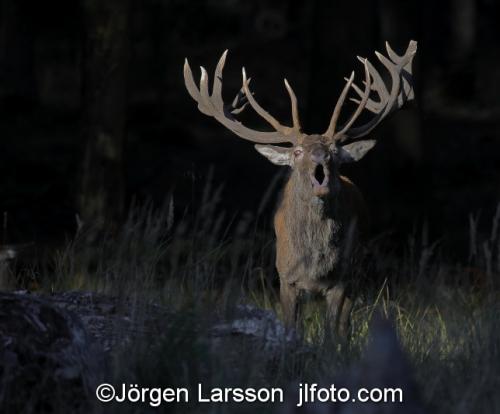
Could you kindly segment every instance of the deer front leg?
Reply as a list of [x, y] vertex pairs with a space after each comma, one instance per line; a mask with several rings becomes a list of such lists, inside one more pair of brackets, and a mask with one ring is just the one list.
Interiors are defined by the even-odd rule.
[[339, 285], [330, 289], [326, 292], [327, 318], [327, 326], [329, 326], [332, 332], [339, 336], [341, 338], [347, 338], [349, 327], [350, 316], [354, 302], [346, 295], [346, 290], [344, 286]]
[[281, 279], [280, 282], [280, 300], [284, 322], [287, 328], [297, 328], [298, 322], [298, 300], [299, 292], [297, 288], [293, 285]]

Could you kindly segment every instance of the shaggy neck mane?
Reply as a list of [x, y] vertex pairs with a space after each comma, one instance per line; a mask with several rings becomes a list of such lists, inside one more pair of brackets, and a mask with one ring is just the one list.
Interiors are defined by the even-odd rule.
[[287, 182], [285, 189], [285, 201], [287, 204], [287, 217], [290, 219], [296, 219], [301, 217], [312, 223], [319, 222], [330, 219], [339, 219], [338, 214], [338, 207], [340, 194], [338, 185], [334, 185], [334, 192], [333, 197], [327, 197], [323, 199], [314, 196], [311, 189], [311, 185], [309, 181], [305, 181], [300, 177], [298, 173], [292, 173]]
[[313, 196], [309, 182], [303, 180], [298, 174], [292, 173], [286, 185], [283, 203], [286, 203], [285, 210], [285, 220], [296, 255], [303, 258], [308, 266], [313, 266], [320, 259], [331, 254], [331, 248], [339, 244], [341, 227], [340, 217], [338, 213], [339, 191], [335, 190], [335, 197], [328, 197], [323, 200]]

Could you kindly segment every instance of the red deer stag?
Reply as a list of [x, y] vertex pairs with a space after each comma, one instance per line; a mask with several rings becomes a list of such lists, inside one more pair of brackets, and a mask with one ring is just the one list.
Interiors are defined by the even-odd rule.
[[[284, 126], [260, 106], [249, 89], [250, 80], [242, 68], [243, 86], [231, 105], [225, 105], [222, 98], [222, 73], [228, 51], [224, 52], [217, 65], [211, 94], [209, 90], [207, 71], [202, 66], [199, 88], [195, 83], [187, 58], [184, 67], [185, 84], [190, 95], [196, 101], [201, 112], [212, 117], [241, 138], [257, 143], [256, 150], [276, 165], [292, 167], [274, 221], [277, 255], [276, 264], [280, 279], [280, 301], [285, 322], [289, 327], [298, 323], [298, 310], [300, 291], [324, 294], [327, 302], [327, 317], [337, 332], [346, 333], [353, 300], [347, 292], [346, 285], [339, 275], [340, 262], [346, 250], [363, 230], [368, 220], [367, 210], [358, 188], [347, 178], [339, 174], [339, 168], [342, 163], [358, 161], [375, 145], [375, 140], [356, 140], [367, 135], [386, 117], [414, 98], [412, 82], [412, 61], [417, 49], [417, 42], [411, 41], [404, 55], [399, 57], [386, 42], [388, 58], [376, 51], [377, 58], [389, 72], [391, 80], [389, 90], [379, 73], [367, 59], [358, 57], [364, 67], [365, 76], [363, 89], [354, 83], [354, 71], [350, 76], [336, 104], [327, 130], [322, 134], [307, 135], [301, 131], [296, 95], [285, 78], [284, 82], [290, 98], [293, 126]], [[261, 132], [246, 127], [234, 118], [248, 105], [274, 128], [274, 132]], [[358, 106], [345, 124], [338, 128], [340, 112], [351, 89], [359, 96], [350, 99]], [[358, 126], [353, 125], [365, 108], [374, 115], [366, 122]], [[269, 145], [286, 143], [292, 146]]]

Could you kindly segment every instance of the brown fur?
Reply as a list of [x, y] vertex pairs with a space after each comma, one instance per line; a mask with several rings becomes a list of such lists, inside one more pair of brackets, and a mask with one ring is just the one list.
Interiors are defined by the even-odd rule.
[[327, 297], [328, 315], [337, 331], [346, 332], [352, 302], [346, 295], [343, 282], [335, 274], [342, 256], [350, 226], [355, 225], [357, 229], [351, 234], [350, 242], [355, 243], [359, 233], [365, 233], [368, 226], [368, 214], [363, 198], [359, 190], [348, 178], [341, 176], [334, 178], [332, 193], [323, 201], [313, 198], [301, 198], [302, 194], [299, 175], [293, 171], [284, 189], [282, 198], [274, 219], [276, 238], [277, 259], [276, 264], [281, 284], [281, 302], [285, 321], [289, 326], [297, 323], [298, 309], [298, 296], [301, 291], [320, 293]]

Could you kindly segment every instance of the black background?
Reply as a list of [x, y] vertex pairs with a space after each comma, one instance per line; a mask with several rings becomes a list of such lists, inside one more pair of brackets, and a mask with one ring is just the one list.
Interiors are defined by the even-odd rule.
[[[285, 75], [297, 92], [305, 133], [324, 132], [346, 76], [355, 68], [358, 78], [363, 75], [356, 55], [367, 56], [375, 64], [374, 50], [383, 51], [385, 39], [401, 54], [411, 38], [418, 41], [418, 52], [414, 63], [416, 104], [385, 121], [372, 136], [380, 141], [373, 151], [356, 165], [346, 166], [343, 171], [361, 187], [372, 212], [375, 233], [390, 232], [397, 241], [427, 223], [432, 238], [445, 236], [449, 246], [466, 246], [470, 213], [481, 212], [485, 226], [497, 206], [500, 177], [499, 149], [500, 91], [499, 4], [493, 0], [399, 1], [255, 0], [144, 0], [131, 3], [125, 167], [127, 202], [134, 198], [160, 203], [173, 189], [177, 211], [195, 207], [212, 165], [215, 184], [225, 184], [219, 207], [234, 215], [255, 211], [278, 169], [256, 153], [251, 144], [236, 137], [212, 119], [200, 113], [184, 88], [182, 73], [184, 58], [188, 56], [196, 76], [200, 64], [212, 72], [222, 51], [230, 48], [225, 72], [224, 95], [229, 102], [241, 85], [241, 66], [247, 67], [258, 102], [284, 123], [290, 122], [289, 102], [282, 80]], [[79, 1], [55, 1], [1, 0], [0, 23], [0, 210], [9, 212], [8, 242], [56, 242], [75, 229], [77, 185], [83, 150], [82, 123], [82, 66], [85, 29]], [[259, 118], [247, 113], [242, 118], [254, 128], [267, 128]], [[273, 203], [269, 203], [265, 216], [270, 218]]]

